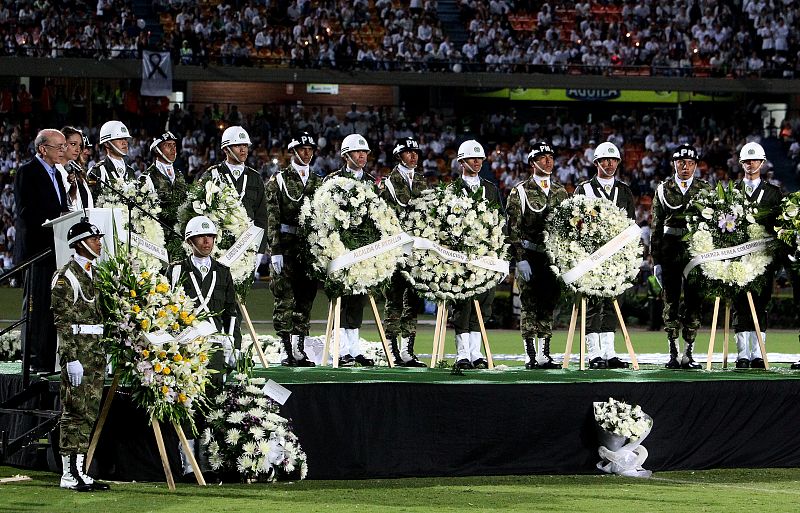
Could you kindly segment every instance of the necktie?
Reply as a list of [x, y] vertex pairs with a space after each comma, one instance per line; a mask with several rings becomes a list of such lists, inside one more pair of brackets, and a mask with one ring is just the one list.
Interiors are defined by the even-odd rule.
[[238, 180], [242, 174], [243, 170], [235, 169], [231, 171], [232, 172], [236, 180]]
[[606, 185], [605, 184], [604, 189], [606, 193], [606, 194], [610, 194], [611, 188], [611, 186], [610, 185]]
[[52, 172], [48, 171], [48, 175], [49, 175], [53, 184], [58, 198], [59, 198], [59, 202], [63, 205], [63, 201], [61, 197], [60, 190], [57, 183], [55, 175], [55, 171]]
[[167, 174], [168, 178], [172, 181], [174, 181], [175, 177], [174, 171], [172, 167], [168, 167], [167, 170]]
[[685, 189], [688, 187], [686, 181], [682, 181], [681, 183], [681, 187]]
[[299, 170], [299, 174], [301, 178], [305, 178], [305, 170], [301, 170], [303, 169]]
[[549, 186], [549, 182], [545, 181], [544, 181], [540, 183], [541, 188], [545, 190], [547, 190]]
[[88, 272], [92, 271], [91, 270], [92, 265], [91, 262], [86, 262], [85, 266], [84, 264], [84, 269]]
[[203, 277], [204, 277], [208, 274], [209, 270], [208, 266], [204, 265], [201, 265], [200, 269], [199, 269]]
[[751, 185], [747, 185], [746, 187], [746, 191], [748, 195], [752, 194], [753, 190], [754, 190], [752, 186]]

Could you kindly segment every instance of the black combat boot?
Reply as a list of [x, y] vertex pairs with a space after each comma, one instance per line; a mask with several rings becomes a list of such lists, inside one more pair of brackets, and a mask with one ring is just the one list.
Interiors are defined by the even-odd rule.
[[681, 364], [678, 358], [678, 352], [676, 339], [677, 337], [673, 338], [669, 338], [669, 347], [670, 357], [669, 361], [665, 364], [665, 368], [670, 369], [677, 369], [681, 368]]
[[415, 338], [416, 334], [414, 333], [410, 333], [408, 338], [407, 345], [407, 353], [411, 359], [402, 363], [403, 366], [408, 367], [421, 367], [419, 368], [427, 367], [427, 365], [419, 360], [414, 351]]
[[292, 346], [291, 341], [291, 335], [287, 334], [283, 334], [281, 337], [281, 342], [287, 355], [286, 358], [281, 361], [281, 366], [287, 366], [294, 367], [298, 366], [298, 362], [294, 355]]
[[304, 343], [305, 335], [301, 334], [302, 335], [298, 335], [298, 339], [297, 350], [301, 354], [301, 358], [296, 360], [298, 367], [314, 367], [315, 363], [309, 359], [307, 355], [304, 350]]
[[533, 338], [524, 338], [524, 345], [526, 353], [530, 361], [525, 363], [525, 369], [536, 369], [538, 366], [536, 360], [536, 350], [535, 343]]
[[391, 357], [394, 359], [394, 367], [401, 367], [405, 365], [401, 357], [400, 352], [397, 335], [389, 335], [388, 339], [390, 346], [391, 355], [387, 355], [387, 359]]
[[542, 356], [547, 360], [543, 363], [538, 364], [538, 367], [542, 369], [558, 369], [560, 366], [554, 362], [550, 354], [550, 336], [544, 338], [541, 350], [542, 352]]

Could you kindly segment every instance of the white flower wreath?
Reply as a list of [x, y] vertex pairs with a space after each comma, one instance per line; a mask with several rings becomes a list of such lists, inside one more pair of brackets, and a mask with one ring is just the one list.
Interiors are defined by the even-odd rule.
[[[732, 186], [726, 189], [720, 183], [716, 189], [699, 192], [686, 216], [689, 233], [689, 253], [693, 258], [718, 249], [732, 247], [748, 242], [770, 237], [765, 228], [757, 222], [758, 212], [757, 206], [746, 203], [744, 194], [738, 189]], [[763, 275], [773, 258], [766, 245], [764, 248], [737, 258], [704, 262], [699, 265], [707, 287], [717, 291], [730, 292], [730, 286], [744, 288]]]
[[333, 297], [348, 294], [363, 294], [391, 277], [403, 255], [402, 247], [397, 247], [379, 255], [358, 261], [351, 265], [328, 273], [328, 265], [337, 258], [359, 248], [402, 233], [397, 216], [368, 184], [347, 177], [337, 177], [326, 181], [315, 193], [313, 198], [306, 198], [300, 212], [300, 222], [305, 232], [313, 268], [316, 274], [325, 281], [325, 288]]
[[[548, 229], [545, 233], [544, 245], [551, 260], [553, 271], [559, 277], [590, 257], [594, 252], [635, 223], [626, 213], [608, 200], [592, 198], [582, 195], [576, 195], [563, 202], [555, 208], [548, 222]], [[571, 290], [585, 295], [599, 297], [616, 297], [632, 285], [639, 271], [642, 254], [640, 239], [636, 237], [623, 246], [621, 250], [568, 285]]]
[[[505, 221], [500, 210], [491, 206], [479, 196], [468, 196], [449, 188], [427, 189], [417, 198], [411, 200], [403, 216], [403, 224], [408, 234], [419, 239], [426, 239], [447, 249], [465, 254], [469, 259], [485, 257], [501, 260], [507, 259], [507, 249], [503, 228]], [[436, 301], [449, 301], [470, 298], [487, 290], [503, 278], [503, 273], [470, 264], [441, 258], [433, 251], [415, 248], [401, 269], [403, 274], [425, 298]]]
[[[218, 259], [225, 254], [241, 235], [245, 233], [253, 224], [240, 200], [235, 188], [226, 183], [209, 180], [203, 183], [193, 185], [189, 190], [187, 199], [179, 210], [178, 232], [183, 234], [187, 223], [192, 218], [199, 215], [205, 215], [214, 222], [219, 232], [212, 257]], [[243, 296], [251, 287], [257, 249], [256, 245], [251, 245], [239, 259], [234, 262], [230, 269], [238, 293]], [[185, 245], [188, 254], [191, 248]]]
[[[110, 182], [114, 189], [120, 193], [122, 197], [113, 192], [103, 193], [97, 199], [96, 204], [98, 208], [118, 208], [125, 212], [128, 212], [128, 204], [123, 197], [141, 208], [134, 208], [130, 213], [130, 227], [128, 227], [127, 215], [125, 220], [126, 228], [139, 235], [151, 243], [159, 247], [165, 247], [165, 237], [163, 228], [155, 216], [161, 212], [160, 201], [147, 180], [126, 180], [122, 178], [115, 178]], [[131, 247], [131, 256], [140, 259], [143, 268], [159, 267], [164, 264], [155, 257], [135, 247]], [[153, 217], [143, 215], [142, 211], [150, 213]]]

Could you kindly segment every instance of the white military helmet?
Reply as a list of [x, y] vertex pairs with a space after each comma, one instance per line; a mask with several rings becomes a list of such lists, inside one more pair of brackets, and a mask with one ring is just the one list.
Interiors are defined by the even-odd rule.
[[621, 160], [621, 154], [617, 146], [610, 142], [603, 142], [596, 147], [594, 152], [593, 163], [600, 159], [607, 158], [615, 158]]
[[739, 157], [739, 161], [742, 162], [746, 160], [766, 160], [765, 152], [762, 146], [758, 143], [754, 142], [751, 142], [746, 144], [741, 148]]
[[243, 144], [252, 145], [248, 134], [242, 126], [230, 126], [223, 132], [221, 142], [221, 150], [229, 146]]
[[460, 160], [468, 158], [486, 158], [483, 146], [475, 140], [467, 140], [462, 143], [459, 147], [457, 155], [457, 160]]
[[99, 143], [102, 144], [113, 140], [130, 138], [131, 136], [126, 126], [121, 121], [108, 121], [102, 125], [100, 132]]
[[199, 235], [212, 235], [217, 236], [218, 233], [215, 224], [207, 216], [196, 216], [189, 220], [186, 226], [184, 240], [187, 241], [192, 237]]
[[369, 152], [371, 151], [365, 138], [359, 134], [350, 134], [344, 138], [341, 144], [340, 152], [340, 156], [344, 157], [348, 153], [354, 151], [365, 151]]

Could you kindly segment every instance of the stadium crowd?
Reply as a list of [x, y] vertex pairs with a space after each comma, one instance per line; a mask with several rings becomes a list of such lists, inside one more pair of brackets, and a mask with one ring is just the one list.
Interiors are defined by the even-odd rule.
[[160, 25], [160, 33], [151, 31], [142, 17], [137, 19], [128, 0], [101, 0], [96, 4], [75, 0], [66, 2], [57, 10], [47, 0], [0, 2], [0, 54], [43, 57], [76, 56], [99, 58], [137, 58], [145, 48], [171, 50], [175, 63], [192, 64], [252, 65], [256, 63], [279, 64], [307, 68], [394, 70], [467, 70], [496, 72], [591, 73], [624, 73], [687, 76], [753, 76], [793, 78], [798, 72], [798, 25], [800, 9], [796, 2], [712, 0], [659, 3], [651, 0], [613, 0], [590, 2], [511, 0], [459, 0], [458, 5], [464, 26], [446, 29], [439, 17], [437, 0], [345, 0], [193, 3], [175, 0], [155, 0], [149, 16]]

